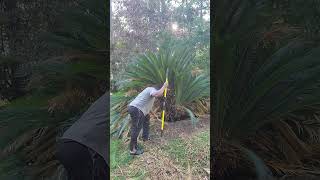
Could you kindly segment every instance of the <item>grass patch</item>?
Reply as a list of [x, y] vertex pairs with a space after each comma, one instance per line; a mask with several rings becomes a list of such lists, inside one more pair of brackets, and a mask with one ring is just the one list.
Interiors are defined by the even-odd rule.
[[170, 141], [169, 141], [167, 145], [163, 147], [164, 152], [170, 157], [177, 163], [183, 167], [187, 168], [189, 162], [191, 166], [204, 167], [209, 167], [210, 155], [210, 135], [209, 131], [205, 131], [196, 134], [190, 138], [188, 139], [177, 138], [177, 139]]
[[128, 151], [128, 147], [119, 139], [111, 138], [110, 155], [110, 165], [111, 171], [116, 169], [120, 166], [129, 164], [132, 159]]
[[[178, 138], [171, 140], [166, 143], [161, 145], [160, 148], [155, 148], [149, 147], [148, 149], [153, 151], [153, 153], [156, 153], [158, 158], [164, 157], [168, 160], [173, 162], [177, 167], [182, 170], [187, 171], [189, 163], [191, 168], [192, 174], [196, 176], [202, 177], [203, 173], [203, 168], [209, 168], [210, 158], [210, 139], [209, 130], [204, 131], [200, 132], [190, 135], [192, 136], [182, 138]], [[138, 166], [146, 160], [143, 156], [137, 157], [133, 160], [128, 151], [128, 147], [122, 140], [113, 138], [111, 139], [110, 154], [111, 179], [120, 180], [130, 179], [139, 180], [145, 179], [149, 176], [153, 178], [157, 176], [154, 174], [158, 169], [157, 165], [153, 164], [153, 160], [151, 160], [151, 167], [146, 167], [149, 165]], [[154, 172], [150, 172], [154, 169], [152, 168], [156, 168]], [[142, 162], [140, 158], [144, 159]]]
[[123, 140], [114, 138], [111, 138], [110, 147], [110, 163], [111, 175], [112, 179], [117, 180], [125, 180], [129, 177], [134, 180], [140, 180], [145, 179], [146, 174], [147, 174], [146, 170], [139, 168], [134, 168], [129, 174], [119, 175], [119, 172], [121, 172], [120, 167], [122, 170], [129, 167], [133, 161], [133, 157], [129, 154], [128, 147], [127, 145], [123, 143]]
[[129, 179], [134, 180], [144, 180], [147, 174], [146, 170], [142, 169], [138, 169], [138, 168], [134, 170], [128, 174], [125, 175], [127, 176], [120, 176], [112, 177], [112, 174], [111, 176], [113, 180], [127, 180], [129, 176]]
[[177, 139], [171, 140], [167, 145], [163, 147], [164, 152], [168, 154], [171, 157], [177, 162], [184, 167], [187, 167], [188, 159], [186, 158], [188, 154], [188, 149], [186, 148], [187, 144], [183, 139], [179, 138]]
[[145, 169], [140, 169], [142, 168], [138, 167], [136, 168], [132, 171], [129, 173], [127, 178], [123, 177], [123, 180], [127, 179], [128, 178], [132, 179], [133, 180], [144, 180], [147, 174], [147, 173]]

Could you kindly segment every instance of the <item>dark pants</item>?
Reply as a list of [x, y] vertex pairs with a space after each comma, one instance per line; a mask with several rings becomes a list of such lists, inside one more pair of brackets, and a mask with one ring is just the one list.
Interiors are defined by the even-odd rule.
[[142, 136], [144, 140], [147, 140], [149, 136], [149, 129], [150, 119], [149, 115], [147, 115], [145, 116], [142, 111], [135, 107], [131, 106], [129, 106], [128, 109], [128, 111], [131, 117], [131, 137], [130, 146], [130, 150], [133, 150], [137, 145], [137, 139], [140, 132], [143, 127], [143, 134]]
[[66, 141], [58, 142], [57, 146], [57, 150], [56, 157], [66, 169], [68, 173], [68, 180], [105, 180], [109, 178], [107, 171], [109, 167], [107, 165], [103, 158], [99, 155], [91, 150], [87, 147], [81, 144], [71, 140]]

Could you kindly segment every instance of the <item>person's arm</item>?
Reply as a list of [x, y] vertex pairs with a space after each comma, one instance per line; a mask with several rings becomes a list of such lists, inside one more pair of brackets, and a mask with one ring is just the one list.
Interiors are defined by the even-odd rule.
[[161, 89], [158, 90], [151, 93], [151, 96], [155, 97], [159, 97], [163, 96], [164, 89], [168, 87], [168, 83], [166, 81], [161, 88]]

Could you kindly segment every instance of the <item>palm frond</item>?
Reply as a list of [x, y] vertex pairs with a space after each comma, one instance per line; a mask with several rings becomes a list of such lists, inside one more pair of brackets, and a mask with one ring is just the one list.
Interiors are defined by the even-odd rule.
[[[213, 70], [214, 84], [214, 115], [213, 122], [214, 142], [216, 146], [222, 146], [221, 141], [233, 140], [242, 142], [253, 137], [257, 138], [255, 143], [260, 145], [246, 144], [246, 147], [251, 148], [264, 160], [269, 167], [273, 163], [277, 164], [277, 158], [287, 162], [281, 167], [276, 165], [272, 169], [274, 174], [286, 173], [291, 174], [304, 172], [306, 156], [313, 154], [309, 143], [300, 139], [307, 140], [303, 135], [316, 139], [314, 133], [318, 131], [303, 126], [302, 122], [307, 123], [306, 118], [301, 119], [301, 110], [318, 104], [320, 99], [320, 78], [319, 43], [306, 36], [308, 30], [304, 26], [305, 22], [293, 15], [297, 11], [288, 13], [292, 15], [282, 13], [288, 9], [286, 5], [280, 8], [273, 7], [273, 3], [296, 4], [294, 8], [298, 8], [307, 15], [305, 7], [311, 4], [300, 2], [302, 7], [296, 6], [299, 2], [271, 2], [255, 0], [251, 1], [239, 1], [229, 1], [217, 2], [215, 25], [215, 38]], [[263, 46], [265, 35], [269, 35], [272, 42], [278, 44], [271, 46]], [[310, 173], [317, 173], [317, 168], [309, 166]], [[298, 21], [294, 22], [285, 20], [285, 15]], [[272, 12], [281, 12], [278, 16], [273, 16]], [[315, 3], [313, 9], [320, 8]], [[296, 166], [285, 166], [286, 163]], [[299, 110], [300, 117], [296, 117]], [[314, 120], [308, 122], [316, 124]], [[312, 13], [314, 17], [318, 13]], [[277, 37], [278, 33], [283, 35]]]

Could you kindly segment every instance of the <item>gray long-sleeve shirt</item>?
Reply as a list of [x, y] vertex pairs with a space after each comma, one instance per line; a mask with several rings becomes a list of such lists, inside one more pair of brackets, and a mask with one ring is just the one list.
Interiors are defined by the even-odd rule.
[[133, 106], [137, 108], [142, 111], [144, 115], [147, 115], [151, 110], [155, 100], [155, 96], [154, 98], [151, 94], [156, 91], [158, 91], [153, 87], [147, 87], [129, 104], [129, 106]]
[[109, 95], [106, 93], [93, 103], [86, 112], [82, 115], [78, 121], [77, 121], [63, 134], [62, 139], [69, 139], [80, 143], [90, 148], [99, 154], [105, 160], [107, 164], [109, 164], [108, 144], [108, 136], [107, 132], [109, 132], [107, 128], [107, 118], [109, 118]]

